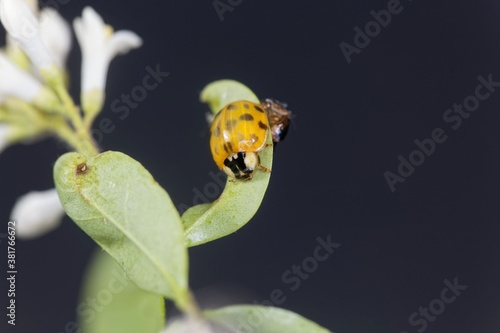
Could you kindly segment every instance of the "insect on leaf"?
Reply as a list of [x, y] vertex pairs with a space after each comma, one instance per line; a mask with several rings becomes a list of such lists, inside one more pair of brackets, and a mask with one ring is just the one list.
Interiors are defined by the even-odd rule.
[[[262, 201], [270, 179], [270, 173], [257, 170], [252, 180], [248, 181], [227, 181], [223, 192], [219, 198], [212, 203], [197, 205], [189, 209], [182, 215], [188, 246], [196, 246], [229, 235], [244, 226], [256, 213]], [[241, 100], [247, 100], [259, 104], [259, 100], [249, 88], [239, 82], [230, 80], [220, 80], [207, 85], [200, 94], [201, 101], [208, 103], [213, 113], [217, 114], [220, 109], [229, 103]], [[270, 169], [272, 168], [273, 149], [272, 144], [272, 138], [269, 134], [268, 139], [269, 146], [262, 150], [259, 154], [262, 165]]]

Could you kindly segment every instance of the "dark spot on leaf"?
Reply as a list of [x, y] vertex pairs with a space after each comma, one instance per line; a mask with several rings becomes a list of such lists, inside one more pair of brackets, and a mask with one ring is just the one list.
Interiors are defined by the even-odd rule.
[[86, 174], [90, 172], [90, 167], [87, 166], [85, 162], [84, 162], [82, 163], [81, 163], [77, 166], [76, 171], [77, 175], [79, 175]]

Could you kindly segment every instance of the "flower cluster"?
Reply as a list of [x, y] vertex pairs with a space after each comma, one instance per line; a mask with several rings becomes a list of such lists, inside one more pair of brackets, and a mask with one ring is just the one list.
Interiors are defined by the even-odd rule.
[[[100, 15], [90, 7], [84, 8], [82, 15], [74, 20], [73, 28], [82, 53], [80, 106], [76, 105], [67, 90], [66, 83], [69, 74], [66, 67], [66, 60], [72, 45], [72, 33], [70, 24], [53, 8], [47, 7], [40, 10], [36, 0], [0, 0], [0, 20], [7, 33], [5, 47], [0, 50], [0, 152], [12, 144], [23, 142], [32, 142], [36, 139], [50, 135], [57, 137], [66, 142], [72, 149], [88, 156], [97, 154], [98, 150], [90, 135], [90, 129], [95, 118], [101, 111], [104, 104], [107, 73], [110, 62], [115, 56], [126, 53], [142, 44], [141, 38], [131, 31], [120, 31], [114, 32], [111, 26], [105, 24]], [[18, 222], [18, 236], [28, 238], [40, 235], [52, 229], [58, 225], [64, 213], [54, 189], [40, 192], [31, 192], [20, 198], [13, 209], [11, 218]]]

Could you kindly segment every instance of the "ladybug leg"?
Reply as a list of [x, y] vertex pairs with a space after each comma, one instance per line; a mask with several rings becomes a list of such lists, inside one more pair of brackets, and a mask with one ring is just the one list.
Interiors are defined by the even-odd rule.
[[260, 161], [260, 156], [258, 162], [258, 167], [263, 171], [270, 173], [272, 170], [262, 165]]
[[261, 170], [266, 172], [270, 173], [272, 170], [266, 167], [261, 164], [258, 165]]

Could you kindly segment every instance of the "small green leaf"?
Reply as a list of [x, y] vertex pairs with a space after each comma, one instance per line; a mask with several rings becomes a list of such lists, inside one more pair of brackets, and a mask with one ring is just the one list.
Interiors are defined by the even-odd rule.
[[205, 316], [210, 320], [220, 325], [239, 332], [279, 333], [331, 333], [330, 331], [303, 317], [290, 311], [274, 307], [246, 305], [235, 305], [213, 310], [204, 311]]
[[188, 256], [180, 218], [168, 195], [141, 164], [124, 154], [117, 152], [107, 152], [87, 159], [83, 155], [76, 153], [69, 153], [60, 157], [54, 167], [54, 177], [57, 191], [67, 214], [73, 219], [78, 226], [92, 238], [117, 261], [131, 280], [143, 289], [173, 299], [181, 309], [189, 297], [187, 277], [188, 271]]
[[247, 100], [256, 103], [260, 103], [260, 102], [256, 95], [245, 85], [235, 80], [218, 80], [207, 85], [200, 94], [200, 101], [204, 103], [208, 103], [213, 113], [216, 114], [226, 105], [232, 102], [240, 100]]
[[123, 271], [114, 259], [105, 252], [100, 250], [95, 254], [87, 271], [84, 281], [79, 308], [79, 325], [84, 333], [157, 333], [165, 326], [165, 311], [163, 297], [140, 289], [126, 277]]
[[[258, 170], [251, 181], [227, 181], [224, 191], [218, 199], [212, 203], [193, 206], [182, 215], [188, 246], [196, 246], [229, 235], [244, 226], [256, 213], [264, 197], [270, 178], [270, 173]], [[244, 85], [236, 81], [228, 80], [222, 80], [211, 83], [204, 88], [200, 96], [201, 101], [209, 103], [211, 110], [215, 114], [228, 103], [244, 99], [256, 103], [261, 103], [252, 91]], [[271, 134], [268, 138], [269, 146], [259, 153], [262, 165], [272, 170], [273, 147]]]

